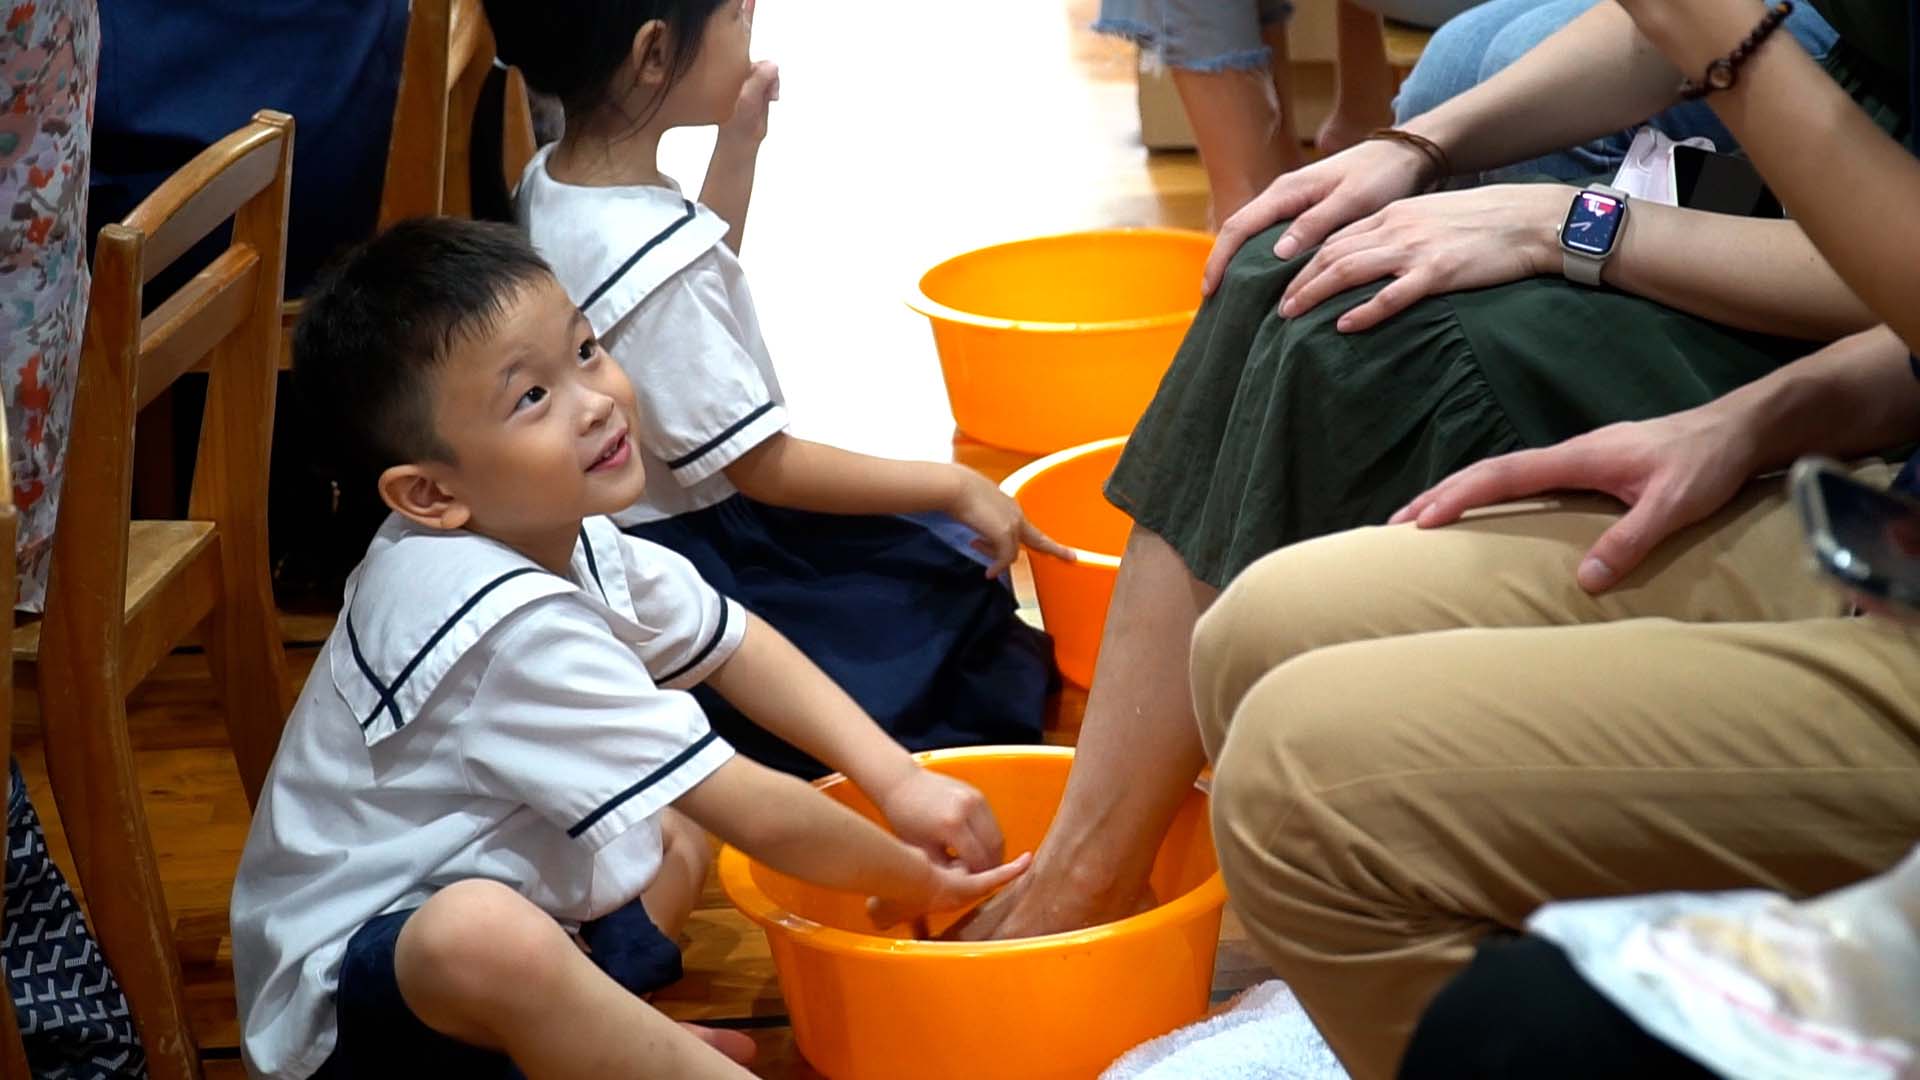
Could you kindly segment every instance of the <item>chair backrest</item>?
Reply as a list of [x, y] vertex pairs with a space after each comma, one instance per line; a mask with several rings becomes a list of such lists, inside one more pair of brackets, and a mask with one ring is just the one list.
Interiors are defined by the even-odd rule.
[[[126, 680], [105, 688], [120, 697], [145, 671], [72, 671], [55, 663], [56, 655], [119, 658], [127, 583], [134, 419], [139, 412], [184, 373], [206, 361], [207, 392], [190, 504], [191, 517], [215, 523], [222, 542], [264, 552], [267, 484], [284, 270], [285, 230], [294, 123], [286, 114], [262, 110], [249, 124], [202, 152], [155, 191], [121, 223], [104, 226], [97, 241], [87, 325], [50, 571], [53, 586], [42, 629], [41, 662], [68, 677]], [[228, 219], [234, 223], [229, 248], [143, 319], [144, 285]]]
[[[471, 217], [474, 203], [470, 174], [475, 110], [494, 59], [495, 43], [479, 0], [413, 0], [399, 90], [397, 95], [378, 222], [382, 228], [409, 217], [439, 214]], [[500, 169], [510, 192], [535, 149], [528, 95], [517, 70], [506, 73]]]

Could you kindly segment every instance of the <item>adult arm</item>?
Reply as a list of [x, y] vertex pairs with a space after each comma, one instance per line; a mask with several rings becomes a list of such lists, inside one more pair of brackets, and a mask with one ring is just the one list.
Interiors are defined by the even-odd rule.
[[[1406, 129], [1432, 140], [1445, 150], [1455, 172], [1472, 172], [1521, 161], [1643, 122], [1674, 102], [1680, 72], [1652, 46], [1618, 4], [1604, 0], [1492, 78], [1406, 124]], [[1284, 175], [1224, 224], [1205, 272], [1204, 290], [1213, 291], [1232, 256], [1249, 236], [1290, 218], [1294, 223], [1276, 243], [1275, 254], [1284, 259], [1315, 245], [1336, 230], [1418, 190], [1433, 175], [1421, 152], [1399, 143], [1364, 142], [1330, 158]]]
[[1597, 593], [1618, 582], [1668, 536], [1717, 512], [1751, 477], [1781, 468], [1803, 454], [1820, 453], [1845, 458], [1884, 449], [1920, 434], [1920, 393], [1907, 362], [1907, 347], [1888, 327], [1878, 327], [1842, 340], [1705, 405], [1654, 420], [1616, 424], [1553, 446], [1489, 459], [1453, 475], [1409, 503], [1391, 519], [1435, 528], [1456, 521], [1468, 510], [1555, 490], [1589, 490], [1611, 494], [1631, 508], [1598, 539], [1577, 571], [1582, 586]]
[[[1706, 98], [1819, 250], [1873, 312], [1913, 348], [1920, 346], [1920, 258], [1920, 216], [1912, 212], [1920, 197], [1920, 162], [1882, 131], [1806, 54], [1777, 32], [1741, 66], [1734, 87]], [[1756, 0], [1623, 0], [1623, 6], [1650, 40], [1679, 68], [1698, 77], [1712, 60], [1727, 53], [1753, 29], [1766, 9]]]
[[[1280, 313], [1291, 318], [1350, 288], [1391, 275], [1396, 280], [1342, 316], [1337, 324], [1342, 331], [1362, 331], [1398, 313], [1422, 297], [1495, 285], [1536, 275], [1559, 276], [1563, 262], [1556, 232], [1577, 189], [1567, 185], [1499, 185], [1401, 200], [1333, 235], [1294, 278], [1282, 298]], [[1716, 322], [1741, 329], [1824, 342], [1872, 327], [1878, 321], [1822, 258], [1795, 222], [1714, 214], [1651, 203], [1634, 203], [1618, 249], [1606, 265], [1603, 279], [1612, 286]]]

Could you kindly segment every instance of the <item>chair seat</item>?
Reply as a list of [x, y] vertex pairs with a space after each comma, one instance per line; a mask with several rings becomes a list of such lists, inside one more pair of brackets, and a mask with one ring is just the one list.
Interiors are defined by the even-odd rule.
[[[128, 686], [137, 684], [165, 652], [167, 643], [206, 617], [219, 591], [218, 539], [214, 523], [199, 521], [137, 521], [130, 523], [126, 603], [127, 626], [122, 645]], [[13, 629], [13, 654], [17, 682], [35, 686], [31, 667], [39, 657], [42, 621], [37, 618]]]

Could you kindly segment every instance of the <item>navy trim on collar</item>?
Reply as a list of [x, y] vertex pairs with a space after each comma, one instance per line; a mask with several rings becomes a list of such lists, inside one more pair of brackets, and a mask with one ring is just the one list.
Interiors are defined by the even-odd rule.
[[722, 596], [718, 626], [711, 637], [691, 660], [657, 680], [658, 684], [663, 686], [671, 683], [688, 673], [698, 668], [713, 652], [724, 638], [727, 630], [729, 615], [729, 602]]
[[618, 807], [668, 776], [690, 760], [718, 738], [717, 733], [710, 731], [708, 733], [643, 779], [609, 799], [567, 830], [568, 838], [577, 838]]
[[680, 229], [695, 219], [696, 207], [692, 201], [683, 199], [684, 214], [661, 232], [650, 239], [595, 288], [579, 306], [583, 311], [591, 307], [649, 252], [669, 238]]
[[390, 689], [381, 683], [362, 653], [349, 609], [345, 616], [348, 641], [353, 659], [363, 675], [376, 691], [378, 700], [372, 717], [360, 724], [363, 730], [369, 726], [383, 707], [391, 711], [396, 729], [404, 725]]
[[678, 470], [692, 464], [724, 443], [752, 423], [772, 410], [776, 403], [771, 400], [756, 408], [716, 436], [687, 454], [666, 463], [670, 470]]
[[507, 582], [527, 574], [547, 572], [540, 567], [526, 566], [505, 573], [493, 579], [470, 596], [453, 614], [449, 616], [403, 668], [390, 686], [382, 686], [378, 679], [361, 657], [353, 627], [350, 610], [346, 615], [350, 644], [363, 673], [379, 695], [379, 699], [370, 715], [359, 723], [363, 730], [374, 724], [383, 708], [391, 711], [396, 729], [405, 725], [394, 698], [410, 676], [445, 635], [488, 594]]
[[580, 534], [580, 539], [589, 571], [604, 600], [611, 606], [611, 601], [598, 570], [591, 540], [583, 524]]

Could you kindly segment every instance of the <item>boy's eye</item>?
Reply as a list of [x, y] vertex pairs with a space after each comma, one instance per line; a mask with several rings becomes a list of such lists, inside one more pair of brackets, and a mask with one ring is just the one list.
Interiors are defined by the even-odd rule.
[[547, 389], [538, 385], [528, 389], [517, 401], [515, 407], [516, 411], [520, 409], [536, 405], [547, 396]]
[[578, 359], [583, 363], [592, 360], [597, 352], [599, 344], [596, 338], [588, 337], [580, 345], [577, 352]]

